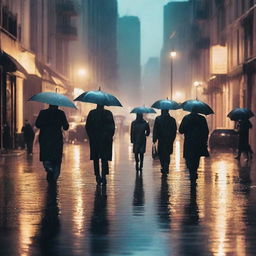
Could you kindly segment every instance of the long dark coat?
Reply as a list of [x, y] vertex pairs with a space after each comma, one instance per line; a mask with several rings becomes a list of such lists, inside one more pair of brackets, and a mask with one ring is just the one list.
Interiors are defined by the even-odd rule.
[[238, 145], [238, 149], [241, 151], [248, 151], [250, 147], [249, 144], [249, 129], [253, 128], [251, 122], [247, 119], [243, 120], [240, 120], [237, 125], [239, 137]]
[[112, 161], [112, 148], [113, 138], [115, 130], [115, 125], [112, 113], [108, 110], [102, 109], [94, 109], [89, 112], [85, 126], [87, 134], [89, 138], [90, 148], [90, 159], [93, 160], [102, 159]]
[[131, 134], [130, 132], [131, 143], [133, 143], [133, 153], [145, 153], [146, 145], [146, 135], [147, 137], [150, 133], [150, 128], [148, 122], [147, 123], [144, 119], [138, 120], [137, 119], [133, 121], [131, 125]]
[[40, 161], [54, 161], [61, 162], [63, 150], [63, 141], [62, 128], [68, 131], [69, 125], [64, 112], [56, 108], [49, 108], [45, 110], [41, 110], [35, 124], [40, 130], [39, 138], [40, 148]]
[[154, 144], [158, 139], [158, 154], [161, 155], [165, 155], [167, 152], [169, 155], [173, 153], [173, 144], [176, 137], [177, 127], [175, 119], [168, 114], [170, 113], [166, 113], [156, 117], [154, 124], [153, 133], [153, 140]]
[[182, 121], [179, 128], [179, 132], [184, 135], [185, 138], [184, 143], [184, 150], [183, 154], [184, 158], [190, 158], [204, 156], [209, 156], [209, 153], [207, 149], [208, 136], [209, 132], [207, 122], [204, 116], [195, 113], [191, 113], [191, 114], [185, 116]]

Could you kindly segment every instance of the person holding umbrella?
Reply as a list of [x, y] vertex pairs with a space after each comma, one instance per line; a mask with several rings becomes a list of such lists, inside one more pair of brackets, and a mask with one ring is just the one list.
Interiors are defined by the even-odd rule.
[[60, 174], [63, 150], [63, 139], [62, 130], [68, 130], [69, 126], [66, 116], [64, 111], [58, 109], [58, 106], [63, 106], [67, 107], [76, 108], [72, 101], [71, 101], [65, 96], [61, 94], [50, 92], [43, 92], [33, 96], [28, 100], [35, 101], [49, 104], [49, 109], [41, 110], [35, 122], [35, 126], [40, 129], [39, 137], [40, 151], [40, 161], [42, 161], [46, 172], [47, 172], [47, 182], [55, 184]]
[[[111, 111], [104, 109], [104, 106], [122, 106], [116, 97], [110, 94], [103, 92], [99, 87], [99, 91], [88, 91], [83, 93], [74, 100], [76, 101], [87, 102], [97, 104], [97, 107], [89, 112], [86, 122], [85, 127], [89, 139], [90, 147], [90, 160], [93, 160], [94, 168], [94, 172], [96, 179], [97, 185], [106, 185], [107, 183], [106, 175], [110, 174], [109, 173], [109, 169], [108, 162], [112, 160], [112, 148], [113, 138], [115, 131], [115, 124], [112, 113]], [[99, 161], [101, 158], [101, 173], [100, 170]]]
[[179, 128], [179, 132], [184, 135], [185, 138], [184, 143], [184, 147], [183, 156], [185, 159], [187, 168], [189, 169], [191, 183], [194, 184], [198, 177], [197, 170], [199, 166], [201, 156], [210, 156], [207, 148], [208, 138], [209, 131], [206, 119], [205, 117], [199, 114], [199, 113], [207, 115], [214, 113], [210, 107], [206, 104], [200, 101], [196, 100], [189, 100], [185, 102], [180, 106], [184, 109], [183, 110], [191, 112], [191, 113], [187, 115], [183, 118]]
[[136, 166], [135, 166], [137, 173], [138, 171], [142, 172], [143, 166], [144, 154], [146, 150], [146, 137], [149, 136], [150, 132], [150, 128], [148, 122], [143, 119], [143, 113], [155, 113], [154, 109], [143, 107], [137, 107], [132, 110], [131, 113], [136, 113], [136, 119], [132, 122], [131, 126], [130, 137], [131, 142], [133, 145], [133, 152], [135, 155]]
[[238, 153], [235, 159], [240, 160], [241, 154], [244, 152], [246, 154], [247, 160], [251, 160], [253, 152], [249, 143], [249, 131], [252, 127], [252, 123], [248, 119], [252, 117], [255, 115], [254, 114], [250, 109], [244, 108], [234, 108], [228, 115], [228, 117], [232, 120], [237, 122], [236, 127], [239, 136], [238, 143]]
[[170, 156], [173, 152], [173, 144], [176, 137], [177, 128], [176, 121], [169, 113], [169, 110], [177, 110], [179, 106], [177, 102], [166, 99], [167, 100], [160, 100], [155, 102], [151, 107], [161, 109], [161, 115], [156, 117], [154, 124], [153, 131], [153, 143], [158, 142], [157, 150], [159, 159], [161, 164], [161, 172], [163, 176], [167, 176], [169, 172]]

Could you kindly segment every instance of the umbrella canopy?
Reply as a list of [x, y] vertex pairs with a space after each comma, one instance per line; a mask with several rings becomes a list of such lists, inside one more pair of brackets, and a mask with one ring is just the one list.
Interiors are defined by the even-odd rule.
[[74, 100], [74, 101], [78, 101], [92, 103], [99, 105], [112, 106], [118, 106], [122, 107], [122, 106], [120, 102], [116, 97], [112, 95], [107, 93], [100, 90], [96, 90], [98, 91], [88, 91], [83, 93], [75, 99]]
[[198, 100], [187, 100], [181, 104], [181, 108], [186, 111], [198, 113], [204, 114], [205, 115], [214, 114], [214, 112], [211, 108], [210, 106], [203, 102]]
[[234, 109], [227, 115], [231, 120], [236, 121], [240, 119], [248, 119], [254, 116], [254, 114], [250, 109], [244, 108], [236, 108]]
[[171, 100], [165, 99], [161, 100], [159, 100], [152, 104], [154, 105], [150, 106], [153, 108], [164, 110], [175, 110], [179, 109], [179, 104], [176, 102]]
[[145, 113], [156, 113], [154, 109], [146, 107], [135, 107], [130, 113], [142, 114]]
[[28, 101], [34, 101], [44, 103], [51, 105], [61, 106], [65, 107], [76, 108], [75, 104], [68, 98], [65, 96], [61, 94], [53, 92], [41, 92], [31, 97]]

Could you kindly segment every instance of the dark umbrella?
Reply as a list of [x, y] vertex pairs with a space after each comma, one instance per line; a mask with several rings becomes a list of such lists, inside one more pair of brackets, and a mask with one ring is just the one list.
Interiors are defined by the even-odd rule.
[[152, 104], [154, 105], [150, 106], [153, 108], [164, 110], [175, 110], [179, 109], [179, 104], [176, 102], [171, 100], [165, 99], [163, 100], [159, 100]]
[[154, 109], [146, 107], [135, 107], [130, 113], [142, 114], [145, 113], [156, 113]]
[[112, 95], [102, 91], [100, 89], [96, 91], [88, 91], [83, 93], [75, 99], [74, 100], [74, 101], [78, 101], [92, 103], [99, 105], [112, 106], [118, 106], [122, 107], [121, 103], [120, 102], [116, 97]]
[[61, 94], [53, 92], [41, 92], [31, 97], [28, 101], [32, 101], [44, 103], [51, 105], [61, 106], [65, 107], [76, 108], [75, 104], [68, 98], [65, 96]]
[[181, 108], [186, 111], [198, 113], [204, 114], [205, 115], [214, 114], [214, 112], [211, 108], [210, 106], [203, 102], [198, 100], [187, 100], [181, 104]]
[[231, 120], [236, 121], [240, 119], [248, 119], [254, 116], [254, 114], [250, 109], [244, 108], [236, 108], [234, 109], [227, 115]]

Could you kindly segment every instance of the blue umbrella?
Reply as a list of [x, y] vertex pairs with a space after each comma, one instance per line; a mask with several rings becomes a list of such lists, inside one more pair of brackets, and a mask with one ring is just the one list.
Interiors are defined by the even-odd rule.
[[205, 115], [214, 114], [214, 112], [211, 108], [210, 106], [203, 102], [198, 100], [187, 100], [181, 104], [181, 108], [186, 111], [198, 113], [204, 114]]
[[53, 92], [41, 92], [31, 97], [28, 101], [32, 101], [44, 103], [51, 105], [61, 106], [65, 107], [76, 108], [75, 104], [68, 98], [65, 96], [61, 94]]
[[153, 108], [164, 110], [175, 110], [179, 109], [180, 105], [176, 102], [171, 100], [165, 99], [161, 100], [159, 100], [152, 104], [154, 105], [150, 106]]
[[74, 101], [78, 101], [92, 103], [100, 105], [111, 106], [118, 106], [122, 107], [121, 103], [120, 102], [116, 97], [112, 95], [102, 91], [100, 89], [96, 91], [88, 91], [83, 93], [75, 99], [74, 100]]
[[142, 114], [145, 113], [156, 113], [154, 109], [146, 107], [135, 107], [130, 113]]
[[227, 115], [231, 120], [236, 121], [240, 119], [248, 119], [254, 116], [254, 114], [250, 109], [244, 108], [236, 108], [234, 109]]

